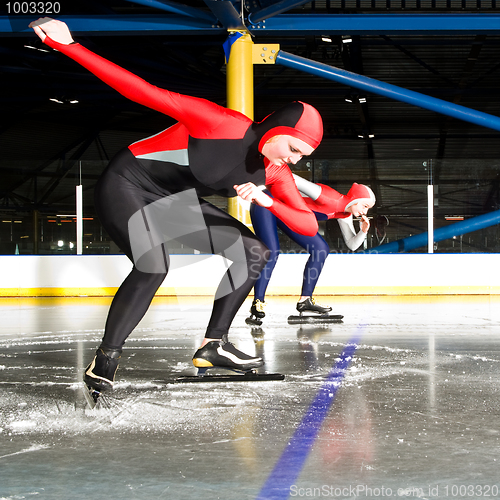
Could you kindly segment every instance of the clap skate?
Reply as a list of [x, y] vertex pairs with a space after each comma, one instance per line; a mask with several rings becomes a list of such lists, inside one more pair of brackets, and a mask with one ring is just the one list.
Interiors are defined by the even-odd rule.
[[262, 320], [265, 316], [264, 307], [266, 305], [264, 301], [260, 301], [259, 299], [254, 299], [252, 303], [250, 311], [251, 315], [245, 319], [246, 324], [254, 326], [262, 326]]
[[102, 393], [112, 390], [114, 381], [114, 378], [122, 351], [107, 349], [100, 347], [97, 351], [92, 361], [85, 370], [84, 377], [84, 394], [88, 404], [93, 409], [100, 399]]
[[291, 324], [318, 323], [338, 323], [342, 322], [343, 315], [332, 315], [328, 313], [333, 309], [330, 307], [317, 304], [313, 298], [311, 296], [302, 302], [298, 302], [296, 308], [300, 315], [292, 315], [288, 317], [288, 323]]
[[256, 369], [262, 366], [264, 362], [262, 358], [248, 355], [239, 350], [227, 340], [227, 335], [224, 335], [222, 339], [208, 342], [205, 346], [199, 348], [195, 353], [193, 357], [193, 364], [198, 370], [195, 375], [185, 375], [177, 378], [175, 382], [183, 382], [252, 381], [275, 380], [283, 380], [285, 375], [274, 373], [258, 373]]

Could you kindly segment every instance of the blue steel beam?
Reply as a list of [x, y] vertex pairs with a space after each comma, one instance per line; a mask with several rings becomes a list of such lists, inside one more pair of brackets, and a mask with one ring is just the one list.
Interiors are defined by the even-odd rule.
[[500, 118], [496, 116], [485, 113], [406, 89], [321, 63], [285, 52], [279, 50], [276, 60], [276, 64], [295, 69], [352, 87], [368, 92], [381, 95], [455, 118], [500, 131]]
[[[500, 14], [463, 13], [459, 14], [307, 14], [282, 14], [254, 25], [248, 26], [253, 35], [293, 36], [336, 34], [364, 35], [375, 34], [393, 35], [398, 34], [409, 34], [445, 35], [456, 34], [470, 35], [483, 34], [500, 34]], [[206, 19], [189, 17], [184, 15], [167, 14], [141, 15], [77, 15], [54, 16], [64, 21], [81, 35], [121, 35], [129, 33], [135, 35], [149, 35], [153, 32], [160, 34], [190, 34], [217, 35], [225, 30]], [[32, 32], [27, 26], [34, 16], [11, 15], [13, 16], [0, 16], [0, 36], [10, 36]]]
[[[68, 15], [54, 16], [68, 25], [74, 35], [78, 36], [105, 35], [217, 35], [228, 33], [225, 29], [210, 21], [183, 16], [155, 14], [148, 15], [115, 15]], [[22, 36], [35, 33], [28, 26], [35, 16], [22, 16], [0, 16], [0, 36]]]
[[179, 14], [199, 19], [203, 19], [212, 22], [216, 22], [215, 17], [211, 14], [196, 8], [191, 7], [166, 0], [125, 0], [131, 3], [138, 4], [177, 14]]
[[500, 30], [500, 14], [469, 13], [447, 14], [398, 14], [394, 13], [382, 14], [283, 14], [248, 26], [255, 36], [261, 31], [269, 35], [289, 35], [293, 34], [306, 35], [397, 35], [413, 35], [424, 34], [429, 35], [472, 34], [498, 34]]
[[[500, 223], [500, 210], [495, 211], [462, 221], [434, 230], [434, 241], [437, 242], [492, 226]], [[427, 246], [428, 242], [428, 233], [425, 232], [420, 234], [412, 236], [365, 251], [359, 253], [404, 253], [422, 247]]]

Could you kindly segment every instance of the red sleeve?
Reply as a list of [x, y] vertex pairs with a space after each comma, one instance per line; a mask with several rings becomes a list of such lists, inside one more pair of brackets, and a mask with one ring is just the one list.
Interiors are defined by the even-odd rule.
[[273, 164], [269, 164], [266, 168], [266, 184], [273, 197], [273, 204], [268, 209], [289, 227], [289, 228], [298, 233], [307, 236], [314, 236], [318, 231], [318, 224], [315, 216], [312, 211], [308, 208], [303, 198], [300, 194], [297, 188], [290, 169], [286, 165], [279, 167]]
[[344, 212], [347, 202], [346, 197], [329, 186], [322, 184], [317, 184], [322, 187], [320, 196], [315, 201], [310, 198], [305, 198], [305, 202], [309, 209], [327, 215], [329, 219], [336, 218], [348, 218], [351, 214]]
[[188, 130], [190, 135], [197, 138], [238, 139], [242, 137], [252, 122], [248, 117], [236, 111], [225, 108], [207, 100], [168, 91], [150, 84], [141, 78], [90, 51], [77, 43], [67, 45], [58, 43], [46, 36], [44, 43], [68, 56], [87, 69], [104, 82], [116, 90], [125, 97], [133, 101], [170, 116], [184, 125]]
[[328, 216], [328, 211], [325, 207], [320, 205], [314, 200], [308, 197], [304, 197], [304, 203], [305, 201], [307, 207], [312, 211], [318, 212], [324, 214]]

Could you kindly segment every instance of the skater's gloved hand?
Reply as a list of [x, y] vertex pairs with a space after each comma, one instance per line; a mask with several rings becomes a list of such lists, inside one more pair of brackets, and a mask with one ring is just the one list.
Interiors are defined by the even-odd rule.
[[361, 215], [360, 225], [361, 229], [364, 233], [368, 233], [368, 232], [370, 225], [369, 219], [368, 219], [366, 215]]
[[273, 203], [273, 199], [266, 194], [258, 187], [254, 183], [249, 182], [244, 184], [238, 185], [233, 186], [239, 197], [246, 201], [259, 205], [263, 207], [270, 207]]
[[44, 17], [30, 23], [29, 25], [44, 43], [46, 37], [48, 36], [53, 40], [64, 45], [68, 45], [74, 42], [68, 27], [64, 22], [47, 17]]

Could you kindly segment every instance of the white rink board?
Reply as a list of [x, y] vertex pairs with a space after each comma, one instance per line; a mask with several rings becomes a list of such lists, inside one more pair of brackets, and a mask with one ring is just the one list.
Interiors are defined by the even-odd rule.
[[[475, 293], [496, 293], [491, 290], [500, 287], [500, 254], [331, 254], [328, 258], [317, 285], [318, 293], [339, 293], [343, 288], [354, 293], [361, 293], [363, 289], [369, 289], [371, 293], [383, 293], [384, 288], [439, 287], [476, 287]], [[85, 294], [85, 289], [117, 288], [131, 269], [131, 262], [123, 255], [102, 256], [85, 255], [81, 256], [0, 256], [1, 289], [6, 296], [6, 290], [41, 289], [81, 289], [81, 294]], [[171, 260], [172, 268], [160, 289], [175, 288], [175, 294], [212, 294], [225, 271], [227, 262], [220, 256], [186, 255], [172, 255]], [[308, 254], [285, 254], [280, 256], [269, 286], [268, 294], [297, 294], [300, 290], [304, 266], [308, 258]]]

